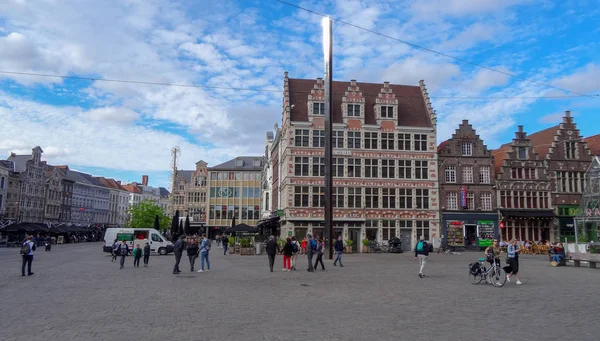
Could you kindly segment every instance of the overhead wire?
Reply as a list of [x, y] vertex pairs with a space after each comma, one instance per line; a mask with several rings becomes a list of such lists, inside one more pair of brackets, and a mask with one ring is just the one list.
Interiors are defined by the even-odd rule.
[[[90, 77], [63, 75], [57, 75], [38, 73], [20, 72], [0, 70], [0, 74], [55, 78], [94, 81], [110, 82], [130, 84], [137, 84], [159, 86], [184, 87], [217, 90], [225, 90], [274, 93], [282, 93], [284, 90], [274, 89], [260, 89], [236, 87], [209, 86], [207, 85], [187, 84], [159, 82], [119, 79], [111, 79], [95, 77]], [[531, 99], [564, 99], [573, 98], [590, 97], [590, 95], [563, 95], [561, 96], [518, 96], [496, 97], [474, 96], [430, 96], [428, 98], [458, 100], [508, 100]], [[403, 96], [399, 95], [395, 98], [421, 98], [421, 96]], [[308, 91], [297, 91], [295, 93], [308, 93], [312, 93]], [[346, 95], [343, 93], [334, 93], [335, 95]], [[600, 95], [591, 95], [594, 96], [600, 96]], [[365, 95], [367, 98], [369, 95]]]
[[402, 43], [415, 48], [429, 52], [464, 63], [508, 76], [539, 85], [584, 97], [588, 97], [598, 99], [600, 96], [596, 94], [594, 95], [590, 95], [577, 92], [551, 85], [546, 83], [537, 81], [508, 72], [500, 70], [480, 64], [461, 58], [457, 57], [441, 52], [413, 43], [367, 28], [339, 19], [289, 2], [284, 0], [273, 0], [275, 1], [303, 11], [323, 17], [328, 17], [333, 21], [371, 33], [383, 37]]

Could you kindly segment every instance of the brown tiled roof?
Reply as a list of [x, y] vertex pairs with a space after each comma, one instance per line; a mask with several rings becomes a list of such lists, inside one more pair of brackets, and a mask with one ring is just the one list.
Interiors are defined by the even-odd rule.
[[585, 138], [584, 137], [584, 142], [586, 142], [588, 147], [591, 152], [592, 156], [600, 156], [600, 134], [598, 134]]
[[[425, 127], [432, 127], [431, 118], [426, 108], [425, 102], [419, 86], [398, 85], [390, 84], [389, 86], [398, 100], [398, 126]], [[302, 79], [296, 79], [288, 78], [290, 105], [295, 105], [291, 112], [291, 121], [308, 121], [308, 97], [318, 80]], [[384, 85], [375, 83], [364, 83], [356, 82], [357, 85], [365, 100], [365, 124], [376, 124], [374, 108], [375, 102], [377, 97]], [[342, 108], [342, 98], [352, 83], [333, 81], [333, 123], [343, 123]]]
[[546, 156], [550, 148], [555, 136], [556, 136], [561, 125], [557, 125], [540, 131], [527, 136], [531, 141], [534, 148], [540, 159], [544, 159]]
[[94, 177], [99, 181], [106, 187], [114, 189], [123, 190], [127, 190], [121, 186], [117, 181], [113, 179], [109, 179], [102, 177]]
[[129, 185], [122, 185], [123, 188], [127, 191], [131, 193], [136, 193], [141, 194], [142, 192], [136, 185], [132, 184], [127, 184]]
[[492, 157], [494, 158], [494, 162], [495, 174], [499, 174], [501, 167], [503, 163], [504, 159], [506, 159], [506, 155], [510, 150], [511, 143], [508, 143], [501, 146], [497, 149], [490, 152]]
[[441, 152], [443, 148], [447, 146], [449, 142], [449, 140], [446, 140], [442, 142], [438, 145], [437, 150], [439, 154]]

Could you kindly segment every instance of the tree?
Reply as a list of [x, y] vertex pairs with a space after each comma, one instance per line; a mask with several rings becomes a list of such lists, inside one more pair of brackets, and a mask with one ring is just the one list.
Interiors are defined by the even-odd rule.
[[133, 228], [150, 228], [154, 227], [154, 222], [157, 215], [159, 219], [159, 225], [161, 229], [168, 229], [170, 224], [170, 219], [166, 215], [161, 207], [149, 200], [143, 200], [137, 205], [133, 206], [128, 210], [129, 216], [127, 226]]

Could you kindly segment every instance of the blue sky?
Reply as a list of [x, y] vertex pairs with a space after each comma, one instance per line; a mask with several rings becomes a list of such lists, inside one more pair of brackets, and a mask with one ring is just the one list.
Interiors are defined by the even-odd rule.
[[[293, 78], [316, 78], [322, 76], [322, 49], [320, 45], [320, 17], [271, 0], [179, 2], [169, 1], [7, 1], [0, 2], [0, 70], [9, 71], [254, 89], [281, 89], [284, 70]], [[0, 74], [0, 155], [26, 152], [38, 144], [45, 150], [44, 157], [50, 164], [69, 164], [72, 168], [125, 181], [139, 181], [142, 174], [149, 174], [151, 184], [167, 186], [171, 147], [177, 145], [182, 149], [180, 168], [191, 169], [200, 158], [213, 165], [239, 155], [258, 155], [264, 150], [265, 132], [281, 121], [281, 94], [276, 92], [255, 92], [85, 81]], [[600, 83], [598, 7], [594, 1], [477, 0], [357, 1], [296, 1], [290, 2], [403, 40], [516, 75], [583, 94], [600, 94]], [[438, 140], [446, 140], [462, 120], [468, 118], [491, 149], [510, 140], [519, 123], [530, 133], [557, 124], [565, 110], [571, 110], [584, 136], [598, 134], [597, 117], [600, 99], [581, 97], [554, 99], [514, 98], [569, 95], [563, 92], [413, 48], [399, 42], [340, 24], [334, 24], [334, 74], [336, 79], [414, 84], [424, 79], [438, 114]], [[486, 97], [482, 99], [446, 99], [450, 97]]]

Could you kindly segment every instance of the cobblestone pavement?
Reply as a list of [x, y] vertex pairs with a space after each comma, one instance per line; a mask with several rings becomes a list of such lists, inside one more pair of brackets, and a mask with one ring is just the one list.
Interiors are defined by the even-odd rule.
[[216, 247], [211, 252], [212, 270], [208, 273], [190, 273], [186, 257], [182, 263], [182, 275], [172, 275], [173, 256], [152, 256], [149, 268], [133, 268], [130, 256], [123, 271], [101, 251], [101, 243], [56, 246], [51, 252], [37, 252], [33, 265], [34, 276], [21, 278], [19, 248], [0, 249], [0, 340], [286, 340], [477, 340], [599, 340], [599, 332], [595, 331], [600, 308], [598, 297], [599, 270], [573, 267], [552, 268], [541, 256], [524, 256], [521, 261], [522, 286], [510, 282], [501, 289], [482, 284], [476, 286], [469, 283], [467, 265], [480, 256], [472, 252], [461, 255], [431, 255], [426, 270], [427, 278], [417, 277], [417, 263], [411, 254], [344, 255], [345, 268], [334, 267], [326, 260], [326, 272], [307, 273], [305, 257], [299, 261], [299, 272], [281, 273], [282, 258], [277, 256], [277, 272], [269, 273], [266, 256], [222, 255]]

